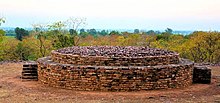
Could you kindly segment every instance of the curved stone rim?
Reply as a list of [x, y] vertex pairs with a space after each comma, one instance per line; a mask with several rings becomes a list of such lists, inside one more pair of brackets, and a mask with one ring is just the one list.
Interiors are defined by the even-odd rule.
[[[51, 56], [53, 61], [58, 62], [64, 64], [71, 64], [82, 65], [86, 65], [105, 66], [146, 66], [151, 65], [149, 66], [157, 65], [178, 64], [179, 62], [179, 54], [175, 52], [171, 51], [166, 51], [168, 52], [172, 52], [169, 54], [150, 56], [144, 55], [146, 56], [128, 57], [124, 56], [120, 57], [102, 56], [81, 55], [77, 54], [66, 53], [57, 52], [60, 50], [64, 50], [65, 52], [65, 47], [64, 49], [54, 50], [51, 52]], [[154, 50], [153, 48], [147, 48], [147, 49], [151, 50], [150, 49]], [[155, 49], [155, 50], [159, 50], [164, 51], [161, 49]], [[138, 50], [138, 47], [136, 47], [136, 50]], [[68, 49], [67, 47], [66, 49]]]
[[[181, 59], [181, 63], [177, 64], [162, 65], [152, 66], [83, 66], [79, 65], [67, 64], [56, 63], [51, 60], [50, 61], [50, 57], [47, 57], [38, 59], [38, 71], [39, 75], [38, 78], [41, 82], [50, 86], [68, 89], [88, 91], [133, 91], [144, 90], [161, 89], [176, 88], [180, 88], [188, 86], [192, 84], [192, 70], [194, 63], [189, 61], [185, 59]], [[135, 74], [133, 73], [137, 73], [137, 75], [133, 77], [130, 77]], [[70, 79], [75, 77], [76, 75], [77, 79]], [[143, 83], [142, 79], [146, 80]], [[117, 75], [121, 75], [118, 78]]]
[[[45, 63], [49, 64], [47, 63], [52, 63], [57, 65], [70, 66], [77, 66], [81, 67], [79, 66], [86, 67], [140, 67], [144, 68], [145, 67], [150, 68], [148, 67], [155, 68], [153, 67], [157, 68], [158, 67], [172, 65], [172, 66], [187, 65], [194, 65], [194, 62], [192, 62], [188, 59], [186, 59], [180, 58], [180, 62], [177, 64], [173, 64], [159, 65], [155, 65], [151, 66], [153, 65], [143, 66], [103, 66], [89, 65], [81, 65], [69, 64], [65, 64], [57, 62], [56, 63], [53, 61], [51, 56], [49, 56], [47, 57], [40, 58], [36, 61], [39, 62], [40, 62], [44, 61]], [[46, 60], [46, 62], [45, 61]]]
[[147, 58], [160, 57], [168, 57], [179, 56], [178, 52], [177, 54], [169, 55], [164, 55], [150, 56], [136, 57], [115, 57], [101, 56], [90, 56], [88, 55], [89, 56], [85, 55], [69, 54], [65, 54], [55, 51], [57, 50], [53, 50], [52, 49], [51, 54], [63, 55], [67, 55], [66, 56], [70, 55], [78, 57], [98, 57], [111, 58]]
[[64, 64], [69, 64], [82, 65], [86, 65], [103, 66], [148, 66], [161, 65], [174, 64], [178, 64], [179, 62], [179, 55], [170, 55], [156, 56], [138, 57], [134, 58], [128, 57], [113, 57], [95, 56], [84, 56], [69, 54], [64, 54], [54, 51], [51, 52], [51, 57], [53, 61]]

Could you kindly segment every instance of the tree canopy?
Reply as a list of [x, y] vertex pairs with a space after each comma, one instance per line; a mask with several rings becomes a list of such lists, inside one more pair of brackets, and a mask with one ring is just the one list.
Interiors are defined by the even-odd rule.
[[28, 36], [29, 34], [30, 33], [26, 30], [22, 28], [16, 27], [15, 30], [16, 35], [16, 39], [20, 40], [21, 42], [24, 36]]

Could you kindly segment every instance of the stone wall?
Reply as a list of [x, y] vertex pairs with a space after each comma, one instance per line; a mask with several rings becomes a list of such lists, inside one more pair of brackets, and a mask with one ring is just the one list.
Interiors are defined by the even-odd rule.
[[[189, 62], [186, 60], [182, 60], [177, 64], [173, 64], [153, 66], [87, 66], [68, 64], [63, 64], [55, 62], [49, 56], [44, 58], [38, 59], [38, 73], [39, 77], [38, 78], [41, 82], [50, 86], [68, 89], [79, 90], [85, 90], [92, 91], [90, 90], [107, 91], [127, 91], [146, 90], [159, 89], [176, 88], [180, 88], [188, 86], [192, 84], [192, 77], [193, 63]], [[67, 60], [63, 63], [68, 62]]]
[[52, 51], [51, 54], [52, 60], [59, 63], [66, 64], [84, 65], [104, 66], [150, 66], [161, 65], [174, 64], [178, 64], [179, 62], [179, 56], [178, 54], [168, 55], [149, 56], [137, 57], [116, 57], [98, 56], [82, 56], [74, 54], [66, 54], [60, 53], [56, 51]]

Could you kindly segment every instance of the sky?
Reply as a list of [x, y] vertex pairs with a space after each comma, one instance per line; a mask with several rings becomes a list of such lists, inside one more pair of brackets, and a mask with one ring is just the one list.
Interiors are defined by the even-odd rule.
[[88, 24], [85, 28], [111, 29], [128, 29], [163, 30], [169, 27], [175, 30], [220, 30], [220, 0], [0, 0], [0, 17], [6, 17], [6, 23], [1, 25], [3, 27], [32, 27], [32, 24], [45, 24], [52, 23], [58, 21], [62, 21], [66, 20], [71, 17], [76, 17], [87, 18], [87, 24]]

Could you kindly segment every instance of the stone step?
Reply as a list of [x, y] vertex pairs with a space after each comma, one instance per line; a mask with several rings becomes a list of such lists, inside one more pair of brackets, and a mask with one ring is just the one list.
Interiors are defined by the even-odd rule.
[[22, 73], [22, 77], [25, 76], [38, 76], [38, 74], [36, 73]]
[[23, 70], [37, 70], [37, 68], [35, 68], [23, 67]]
[[21, 76], [22, 80], [23, 81], [35, 81], [36, 80], [37, 82], [38, 78], [38, 66], [36, 62], [32, 62], [34, 63], [27, 63], [23, 64], [22, 77]]
[[22, 73], [38, 73], [38, 71], [32, 70], [23, 70]]
[[22, 81], [38, 81], [38, 79], [22, 79]]
[[22, 76], [22, 79], [38, 79], [38, 76]]
[[33, 68], [37, 68], [38, 67], [37, 64], [33, 64], [27, 65], [29, 64], [25, 64], [24, 63], [23, 68], [26, 67]]

